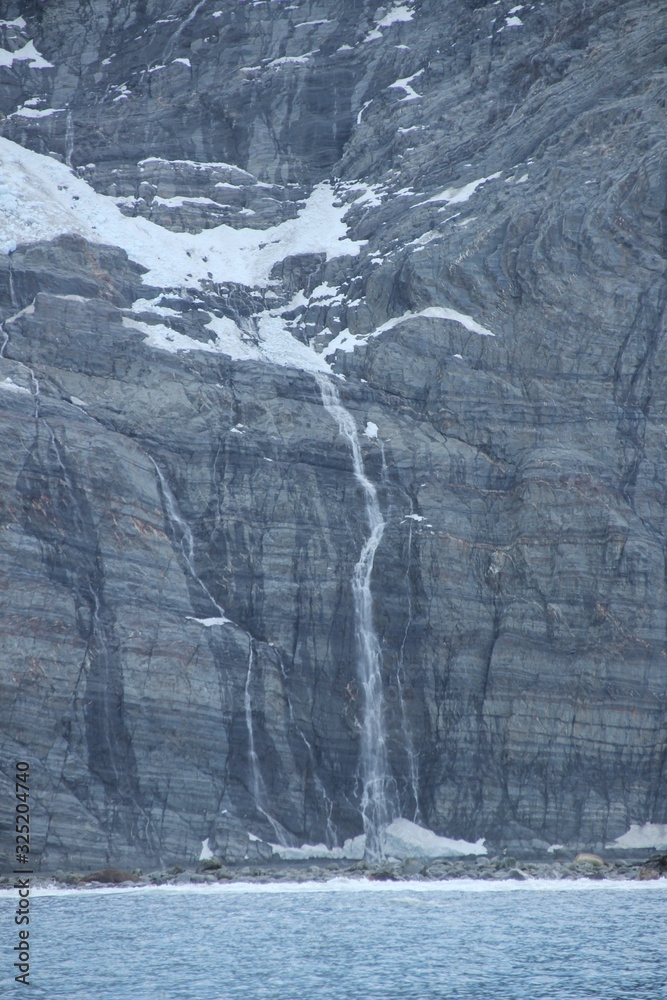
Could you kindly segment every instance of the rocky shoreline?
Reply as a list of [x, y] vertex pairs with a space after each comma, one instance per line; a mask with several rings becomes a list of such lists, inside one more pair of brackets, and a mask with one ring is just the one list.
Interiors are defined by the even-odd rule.
[[[213, 885], [217, 883], [281, 883], [327, 882], [336, 879], [396, 882], [435, 882], [462, 879], [485, 881], [578, 880], [647, 881], [667, 877], [667, 854], [658, 854], [644, 859], [630, 858], [607, 861], [597, 855], [581, 854], [570, 860], [519, 860], [509, 856], [493, 858], [425, 859], [412, 858], [401, 862], [389, 861], [376, 865], [365, 861], [323, 860], [310, 859], [302, 862], [274, 860], [261, 865], [231, 865], [212, 860], [201, 862], [194, 870], [175, 865], [155, 872], [145, 873], [137, 869], [131, 872], [108, 868], [86, 874], [60, 871], [32, 877], [32, 888], [65, 888], [138, 887], [178, 885]], [[13, 888], [13, 877], [4, 875], [0, 880], [0, 890]]]

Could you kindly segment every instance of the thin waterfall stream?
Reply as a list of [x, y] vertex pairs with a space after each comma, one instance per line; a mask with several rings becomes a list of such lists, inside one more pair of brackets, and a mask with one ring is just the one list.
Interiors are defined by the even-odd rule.
[[358, 675], [364, 694], [363, 717], [361, 735], [361, 765], [363, 789], [361, 801], [361, 810], [366, 843], [366, 855], [370, 860], [383, 858], [383, 837], [386, 827], [400, 815], [394, 781], [390, 773], [384, 717], [384, 699], [381, 671], [382, 657], [373, 621], [371, 578], [375, 554], [384, 533], [385, 523], [379, 504], [376, 489], [365, 473], [356, 423], [342, 404], [335, 386], [324, 375], [315, 374], [321, 393], [323, 406], [336, 422], [340, 432], [349, 445], [355, 478], [363, 490], [369, 533], [353, 571], [351, 583], [355, 615], [355, 633]]

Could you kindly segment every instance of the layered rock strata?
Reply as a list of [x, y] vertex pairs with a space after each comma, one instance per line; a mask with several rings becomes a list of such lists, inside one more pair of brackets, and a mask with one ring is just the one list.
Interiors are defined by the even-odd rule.
[[357, 667], [353, 578], [368, 531], [366, 500], [345, 438], [323, 404], [317, 373], [331, 379], [357, 430], [365, 476], [373, 484], [384, 525], [370, 576], [373, 624], [379, 646], [388, 781], [401, 815], [443, 835], [522, 849], [560, 844], [593, 848], [622, 836], [631, 824], [667, 824], [666, 498], [667, 494], [665, 66], [665, 5], [637, 0], [538, 3], [404, 2], [120, 2], [5, 3], [1, 22], [0, 357], [0, 707], [3, 862], [13, 855], [13, 760], [31, 761], [33, 853], [44, 870], [192, 864], [206, 839], [221, 858], [265, 842], [338, 844], [363, 832], [361, 750], [366, 705]]

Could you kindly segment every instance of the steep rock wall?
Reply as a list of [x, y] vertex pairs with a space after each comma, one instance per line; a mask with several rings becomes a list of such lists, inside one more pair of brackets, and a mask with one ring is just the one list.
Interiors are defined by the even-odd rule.
[[[1, 566], [0, 618], [3, 758], [33, 761], [35, 850], [45, 868], [145, 864], [197, 858], [203, 838], [228, 857], [254, 851], [247, 832], [271, 841], [337, 843], [361, 832], [360, 737], [365, 709], [356, 663], [352, 573], [368, 531], [365, 504], [344, 438], [325, 409], [314, 373], [329, 369], [358, 428], [366, 474], [375, 486], [386, 524], [372, 572], [373, 614], [381, 649], [388, 756], [402, 814], [443, 834], [502, 845], [603, 844], [639, 822], [666, 823], [665, 443], [665, 13], [659, 2], [512, 4], [339, 2], [95, 3], [7, 4], [0, 42], [12, 54], [31, 41], [40, 57], [5, 59], [0, 71], [4, 138], [45, 158], [18, 163], [5, 142], [4, 254], [0, 259]], [[214, 247], [168, 281], [101, 222], [80, 220], [68, 166], [130, 221], [148, 219], [152, 245], [211, 230]], [[10, 191], [19, 172], [36, 194], [30, 226]], [[53, 197], [39, 194], [47, 154], [63, 161]], [[349, 243], [337, 250], [315, 231], [342, 216]], [[224, 257], [235, 229], [254, 253], [246, 278], [236, 272], [246, 250]], [[329, 214], [307, 216], [313, 193], [330, 198]], [[71, 196], [64, 221], [50, 221], [53, 198]]]

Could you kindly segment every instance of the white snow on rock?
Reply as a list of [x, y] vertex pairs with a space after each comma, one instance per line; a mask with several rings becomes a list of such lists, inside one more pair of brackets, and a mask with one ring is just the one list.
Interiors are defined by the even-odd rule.
[[372, 421], [368, 421], [364, 431], [364, 435], [369, 439], [376, 439], [378, 436], [378, 425]]
[[[487, 851], [483, 838], [474, 843], [442, 837], [404, 818], [400, 818], [392, 822], [384, 832], [384, 852], [387, 857], [399, 860], [414, 858], [426, 860], [441, 857], [459, 857], [471, 855], [486, 855]], [[363, 860], [365, 848], [365, 835], [360, 835], [345, 841], [343, 847], [327, 848], [324, 844], [310, 845], [306, 844], [299, 848], [287, 847], [271, 844], [274, 853], [285, 860], [303, 860], [321, 858]]]
[[424, 69], [422, 69], [407, 78], [400, 79], [389, 85], [388, 89], [403, 89], [406, 95], [400, 102], [402, 103], [413, 100], [420, 99], [422, 95], [417, 94], [411, 85], [412, 81], [424, 73]]
[[199, 857], [199, 861], [211, 859], [214, 857], [213, 853], [210, 848], [209, 843], [209, 838], [205, 838], [202, 842], [201, 852]]
[[[14, 62], [23, 61], [27, 61], [30, 68], [37, 69], [50, 68], [54, 68], [52, 64], [45, 59], [36, 49], [32, 39], [21, 48], [13, 52], [4, 49], [0, 49], [0, 66], [12, 66]], [[4, 22], [7, 23], [17, 23], [15, 22]]]
[[30, 390], [24, 387], [17, 385], [10, 377], [6, 377], [0, 384], [0, 389], [14, 393], [26, 393], [30, 395]]
[[608, 848], [617, 847], [628, 849], [648, 849], [667, 850], [667, 824], [646, 823], [641, 826], [637, 824], [631, 824], [629, 830], [623, 835], [619, 837], [611, 844], [607, 845]]
[[405, 313], [398, 317], [394, 317], [369, 333], [356, 335], [351, 333], [348, 328], [342, 331], [326, 346], [325, 354], [327, 358], [333, 356], [338, 349], [350, 353], [357, 347], [367, 343], [370, 338], [378, 336], [405, 322], [418, 318], [447, 320], [459, 323], [471, 332], [484, 336], [496, 336], [492, 331], [482, 326], [469, 316], [447, 307], [434, 306], [426, 308], [417, 313]]
[[523, 26], [523, 23], [520, 18], [515, 16], [505, 18], [505, 23], [507, 27], [519, 26]]
[[390, 11], [378, 22], [377, 27], [387, 27], [396, 22], [406, 22], [412, 20], [414, 16], [414, 12], [407, 5], [403, 4], [396, 7]]
[[313, 190], [296, 218], [287, 220], [267, 230], [237, 229], [223, 224], [196, 234], [172, 232], [141, 217], [131, 218], [123, 215], [112, 198], [99, 194], [82, 179], [73, 175], [67, 167], [50, 157], [31, 151], [0, 137], [0, 175], [4, 180], [4, 192], [0, 194], [0, 252], [10, 252], [18, 243], [49, 240], [66, 233], [76, 233], [93, 242], [113, 245], [124, 249], [130, 258], [147, 267], [146, 283], [163, 287], [195, 287], [211, 273], [213, 280], [264, 286], [275, 263], [292, 254], [325, 252], [328, 258], [358, 254], [361, 244], [348, 238], [344, 221], [345, 207], [334, 205], [334, 192], [329, 184], [321, 183]]
[[25, 102], [27, 103], [8, 116], [10, 118], [16, 117], [27, 118], [34, 118], [34, 119], [47, 117], [66, 110], [63, 108], [56, 108], [36, 109], [38, 108], [28, 106], [29, 102]]
[[363, 40], [364, 43], [384, 38], [380, 29], [388, 27], [395, 23], [409, 21], [413, 19], [414, 13], [406, 4], [402, 4], [393, 8], [382, 18]]
[[153, 324], [124, 315], [121, 320], [124, 326], [143, 335], [147, 346], [172, 353], [196, 351], [227, 356], [238, 361], [258, 361], [311, 372], [331, 373], [330, 367], [322, 356], [292, 336], [286, 323], [278, 312], [265, 311], [251, 318], [252, 328], [244, 331], [231, 318], [214, 316], [206, 326], [211, 332], [211, 338], [206, 342], [184, 335], [160, 323]]
[[201, 196], [176, 196], [165, 198], [158, 196], [154, 196], [151, 204], [172, 208], [178, 208], [188, 204], [220, 206], [221, 204], [210, 198]]
[[442, 837], [404, 818], [392, 821], [385, 832], [384, 849], [386, 854], [400, 859], [413, 858], [458, 857], [468, 855], [486, 855], [487, 851], [483, 838], [474, 843]]
[[186, 616], [188, 620], [191, 620], [196, 622], [207, 628], [209, 628], [217, 625], [234, 624], [231, 620], [225, 617], [199, 618], [191, 616]]
[[496, 179], [500, 176], [500, 172], [495, 172], [494, 174], [472, 181], [460, 188], [448, 188], [441, 192], [429, 198], [424, 202], [420, 202], [419, 205], [442, 201], [448, 204], [459, 204], [468, 200], [476, 191], [479, 187], [488, 182]]
[[311, 58], [319, 52], [319, 48], [298, 56], [286, 56], [277, 58], [267, 63], [265, 68], [277, 68], [285, 65], [294, 64], [307, 64]]

